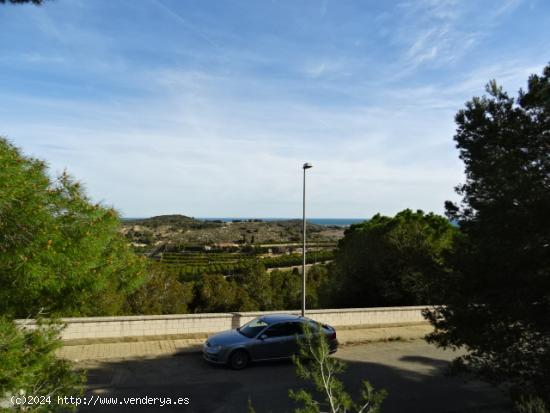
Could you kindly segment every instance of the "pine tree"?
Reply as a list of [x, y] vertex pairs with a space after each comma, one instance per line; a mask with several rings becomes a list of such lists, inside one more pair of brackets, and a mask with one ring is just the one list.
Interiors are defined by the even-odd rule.
[[51, 315], [73, 316], [78, 315], [113, 315], [122, 311], [127, 294], [141, 284], [144, 271], [144, 262], [128, 249], [126, 242], [118, 232], [119, 219], [115, 210], [91, 202], [85, 194], [81, 184], [65, 173], [55, 179], [50, 178], [45, 162], [24, 156], [20, 150], [0, 137], [0, 314], [16, 317], [29, 317], [43, 310]]
[[459, 223], [463, 237], [454, 255], [455, 274], [446, 281], [445, 306], [427, 314], [437, 329], [430, 339], [444, 347], [464, 346], [471, 352], [461, 360], [483, 376], [497, 382], [506, 381], [514, 383], [523, 390], [541, 395], [550, 403], [550, 66], [546, 66], [542, 76], [533, 75], [529, 78], [527, 91], [520, 91], [517, 100], [509, 96], [493, 80], [487, 87], [488, 96], [472, 99], [456, 116], [457, 130], [455, 140], [465, 166], [466, 182], [456, 188], [462, 199], [460, 206], [449, 202], [446, 206], [448, 216]]

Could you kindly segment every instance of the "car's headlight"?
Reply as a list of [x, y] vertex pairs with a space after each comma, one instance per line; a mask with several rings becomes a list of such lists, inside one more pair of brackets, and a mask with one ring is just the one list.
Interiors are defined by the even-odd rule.
[[217, 345], [209, 347], [209, 351], [214, 352], [218, 352], [222, 350], [223, 346], [221, 345]]

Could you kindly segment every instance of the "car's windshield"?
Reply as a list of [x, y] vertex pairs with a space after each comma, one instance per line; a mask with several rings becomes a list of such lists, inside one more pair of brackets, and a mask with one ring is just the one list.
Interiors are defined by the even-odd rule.
[[254, 337], [269, 324], [260, 318], [257, 318], [247, 323], [238, 329], [240, 333], [249, 338]]

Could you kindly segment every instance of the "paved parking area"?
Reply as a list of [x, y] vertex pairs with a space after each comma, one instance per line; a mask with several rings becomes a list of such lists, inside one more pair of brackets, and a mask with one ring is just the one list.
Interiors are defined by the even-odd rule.
[[[79, 365], [88, 369], [88, 383], [87, 396], [118, 397], [119, 402], [124, 397], [152, 397], [189, 398], [189, 405], [167, 406], [127, 406], [120, 404], [116, 406], [81, 406], [80, 412], [140, 411], [157, 412], [245, 412], [249, 397], [258, 412], [292, 412], [294, 404], [288, 397], [288, 389], [308, 386], [296, 378], [294, 367], [291, 362], [258, 363], [242, 371], [233, 371], [227, 368], [209, 365], [197, 354], [186, 354], [149, 359], [94, 362], [83, 362]], [[424, 413], [465, 412], [478, 412], [493, 413], [506, 411], [507, 399], [500, 391], [485, 383], [454, 377], [447, 377], [445, 373], [448, 363], [456, 354], [436, 348], [420, 340], [408, 341], [382, 342], [342, 347], [336, 355], [349, 363], [343, 378], [348, 389], [357, 392], [361, 379], [368, 379], [377, 388], [387, 388], [389, 395], [382, 409], [382, 413], [420, 412]]]

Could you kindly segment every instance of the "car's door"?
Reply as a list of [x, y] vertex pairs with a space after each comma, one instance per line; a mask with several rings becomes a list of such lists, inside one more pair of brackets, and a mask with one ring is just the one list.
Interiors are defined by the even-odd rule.
[[251, 350], [253, 359], [258, 360], [280, 358], [289, 356], [289, 342], [292, 338], [291, 333], [291, 326], [286, 321], [281, 323], [277, 323], [270, 326], [260, 334], [253, 345]]

